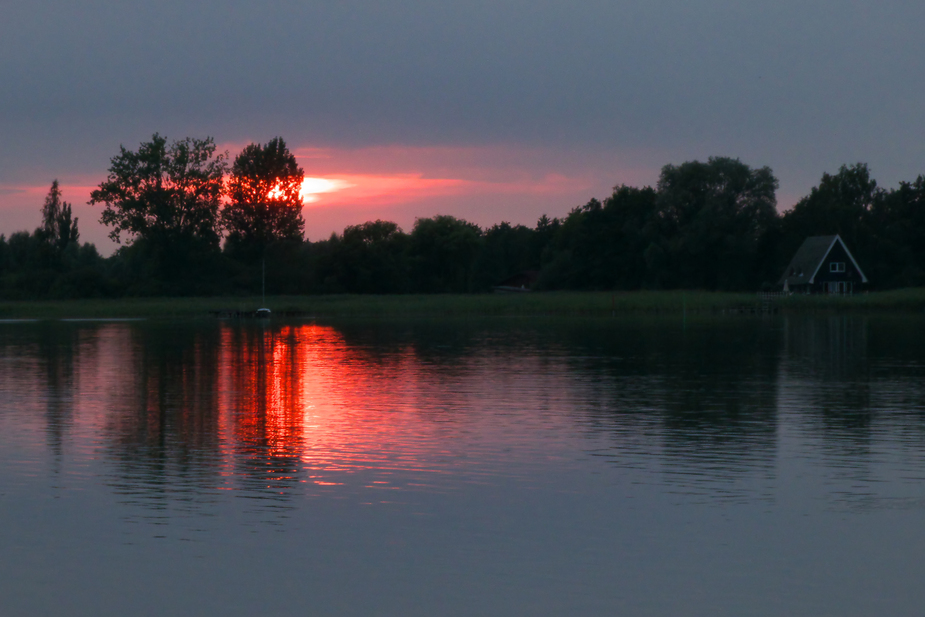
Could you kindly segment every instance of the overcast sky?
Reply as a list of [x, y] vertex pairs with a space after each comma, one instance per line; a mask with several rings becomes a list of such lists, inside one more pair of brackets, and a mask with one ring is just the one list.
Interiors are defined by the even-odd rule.
[[661, 165], [717, 155], [737, 157], [751, 166], [770, 166], [780, 180], [779, 205], [787, 207], [843, 163], [867, 162], [881, 185], [891, 186], [925, 172], [925, 2], [650, 0], [387, 2], [376, 1], [262, 2], [0, 2], [0, 233], [37, 226], [42, 198], [52, 179], [59, 178], [79, 214], [82, 238], [104, 245], [98, 209], [83, 205], [121, 145], [134, 149], [156, 131], [170, 138], [211, 136], [234, 156], [244, 144], [283, 136], [309, 175], [336, 181], [305, 208], [308, 235], [312, 240], [366, 219], [386, 218], [409, 228], [415, 217], [447, 212], [485, 225], [502, 220], [532, 224], [541, 213], [558, 216], [593, 197], [604, 197], [614, 184], [654, 184]]

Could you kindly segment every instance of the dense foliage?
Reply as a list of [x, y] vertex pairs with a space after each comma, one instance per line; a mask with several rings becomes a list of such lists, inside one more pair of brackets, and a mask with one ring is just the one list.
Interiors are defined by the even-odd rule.
[[254, 259], [263, 255], [265, 250], [274, 243], [290, 241], [302, 242], [304, 223], [301, 212], [302, 204], [300, 194], [304, 173], [281, 138], [275, 138], [265, 145], [250, 144], [236, 157], [231, 170], [227, 193], [230, 201], [222, 212], [222, 220], [227, 233], [226, 240], [229, 250]]
[[500, 284], [546, 289], [621, 290], [648, 289], [688, 289], [746, 291], [775, 287], [784, 267], [806, 236], [840, 233], [877, 289], [925, 285], [925, 175], [889, 191], [878, 187], [865, 164], [843, 166], [836, 174], [824, 174], [818, 186], [783, 215], [776, 210], [777, 180], [768, 167], [754, 169], [736, 159], [720, 158], [664, 166], [656, 187], [617, 186], [605, 200], [594, 199], [559, 218], [541, 217], [534, 228], [502, 222], [486, 229], [449, 215], [418, 219], [409, 233], [388, 221], [378, 220], [348, 227], [339, 235], [313, 242], [302, 239], [303, 222], [297, 194], [304, 174], [281, 138], [248, 146], [236, 159], [225, 184], [226, 155], [216, 155], [213, 142], [187, 139], [170, 145], [158, 134], [135, 153], [123, 148], [113, 160], [109, 176], [93, 194], [91, 203], [105, 204], [102, 219], [126, 245], [104, 260], [90, 244], [79, 245], [77, 224], [55, 181], [43, 208], [43, 225], [33, 232], [0, 236], [0, 294], [6, 298], [239, 294], [260, 293], [264, 270], [267, 294], [485, 292]]
[[43, 224], [31, 233], [24, 231], [15, 232], [8, 239], [0, 234], [0, 293], [4, 298], [17, 299], [44, 297], [75, 297], [112, 295], [118, 290], [111, 287], [107, 275], [108, 265], [91, 243], [80, 245], [76, 218], [72, 218], [71, 205], [63, 200], [58, 181], [54, 180], [42, 208]]

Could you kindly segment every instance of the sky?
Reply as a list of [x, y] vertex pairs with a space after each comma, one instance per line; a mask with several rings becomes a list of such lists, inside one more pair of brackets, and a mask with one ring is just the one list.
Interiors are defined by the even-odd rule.
[[101, 207], [85, 204], [121, 146], [134, 150], [156, 132], [171, 139], [209, 136], [233, 158], [246, 144], [283, 137], [312, 181], [304, 213], [307, 237], [313, 241], [371, 219], [393, 220], [409, 231], [415, 218], [448, 213], [486, 226], [503, 221], [533, 225], [540, 215], [559, 216], [595, 197], [605, 198], [616, 184], [655, 185], [662, 165], [719, 156], [735, 157], [754, 167], [770, 166], [780, 181], [779, 209], [788, 208], [839, 165], [866, 162], [881, 185], [889, 187], [925, 172], [925, 3], [909, 1], [807, 0], [585, 0], [566, 2], [534, 0], [243, 2], [12, 2], [0, 0], [0, 234], [37, 227], [44, 195], [56, 177], [79, 218], [81, 237], [108, 253], [114, 248], [98, 221]]

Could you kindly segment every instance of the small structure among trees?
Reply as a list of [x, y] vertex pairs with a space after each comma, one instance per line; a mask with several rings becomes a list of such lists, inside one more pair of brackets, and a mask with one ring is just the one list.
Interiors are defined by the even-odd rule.
[[851, 294], [859, 290], [860, 285], [868, 283], [868, 279], [863, 272], [840, 236], [836, 234], [828, 236], [812, 236], [805, 240], [785, 270], [779, 282], [785, 290], [800, 293]]

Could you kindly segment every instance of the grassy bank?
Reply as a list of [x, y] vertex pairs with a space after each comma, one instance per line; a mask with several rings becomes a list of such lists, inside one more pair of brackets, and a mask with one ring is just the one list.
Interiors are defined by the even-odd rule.
[[[462, 295], [344, 295], [267, 297], [265, 305], [275, 311], [301, 312], [308, 316], [331, 317], [373, 317], [495, 315], [608, 315], [613, 312], [671, 313], [686, 310], [693, 312], [711, 312], [754, 304], [755, 296], [751, 294], [692, 292], [642, 292], [575, 292]], [[74, 318], [184, 318], [209, 317], [211, 310], [252, 311], [263, 305], [260, 298], [141, 298], [102, 300], [34, 301], [0, 302], [0, 319], [26, 318], [47, 319]]]
[[[687, 312], [694, 314], [750, 311], [759, 305], [756, 294], [686, 291], [639, 291], [635, 292], [572, 292], [465, 295], [392, 295], [384, 296], [362, 295], [294, 296], [267, 297], [265, 305], [277, 312], [298, 312], [310, 317], [366, 317], [447, 316], [566, 315], [606, 316], [613, 312], [659, 314]], [[261, 298], [212, 298], [143, 298], [100, 300], [35, 301], [0, 302], [0, 319], [127, 318], [208, 318], [211, 311], [252, 311], [263, 305]], [[776, 305], [782, 312], [897, 311], [922, 312], [925, 308], [925, 288], [873, 293], [850, 297], [808, 296], [793, 296], [776, 300]]]
[[895, 290], [868, 293], [851, 296], [803, 295], [795, 295], [783, 298], [777, 303], [781, 310], [785, 312], [815, 312], [819, 311], [832, 312], [850, 311], [865, 312], [893, 311], [900, 312], [925, 312], [925, 288], [908, 288]]

